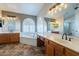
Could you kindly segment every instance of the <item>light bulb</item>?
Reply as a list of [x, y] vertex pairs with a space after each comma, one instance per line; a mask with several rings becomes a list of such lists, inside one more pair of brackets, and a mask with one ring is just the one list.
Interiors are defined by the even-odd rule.
[[59, 12], [60, 11], [63, 9], [59, 8]]
[[16, 17], [12, 18], [15, 20], [16, 20]]
[[2, 19], [5, 19], [5, 17], [2, 17]]
[[61, 6], [65, 5], [63, 4], [65, 3], [61, 3]]
[[13, 18], [9, 17], [10, 20]]
[[55, 14], [57, 12], [55, 9]]
[[52, 13], [50, 12], [52, 11], [48, 11], [48, 14]]
[[66, 5], [65, 3], [64, 8], [67, 8], [67, 4]]
[[56, 6], [56, 10], [58, 10], [58, 8], [60, 7]]
[[0, 18], [2, 18], [1, 15]]
[[9, 19], [9, 17], [6, 18]]
[[53, 12], [55, 10], [53, 9], [50, 11]]

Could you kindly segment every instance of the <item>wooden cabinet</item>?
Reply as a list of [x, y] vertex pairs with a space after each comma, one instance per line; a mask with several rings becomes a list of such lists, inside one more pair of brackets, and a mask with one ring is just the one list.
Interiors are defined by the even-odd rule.
[[19, 42], [20, 36], [19, 38], [19, 33], [15, 34], [16, 33], [11, 33], [10, 36], [10, 42]]
[[65, 56], [79, 56], [79, 53], [76, 52], [70, 49], [66, 48], [65, 49]]
[[64, 50], [63, 52], [64, 48], [64, 47], [53, 42], [49, 40], [45, 39], [45, 53], [46, 51], [45, 55], [46, 55], [50, 56], [48, 55], [53, 56], [63, 56], [64, 54]]
[[64, 54], [64, 47], [63, 47], [59, 45], [55, 46], [55, 56], [63, 56]]
[[54, 48], [55, 47], [52, 47], [49, 45], [47, 45], [46, 48], [46, 55], [49, 56], [54, 56], [54, 51], [55, 53]]
[[46, 39], [45, 38], [44, 44], [45, 46], [48, 45], [48, 41], [50, 40]]
[[70, 49], [63, 46], [59, 44], [54, 42], [47, 39], [45, 39], [45, 55], [50, 56], [79, 56], [79, 53], [76, 52]]
[[9, 35], [4, 34], [0, 34], [0, 44], [8, 42], [9, 44]]
[[8, 43], [19, 42], [20, 36], [19, 38], [19, 33], [4, 33], [0, 34], [0, 44]]
[[44, 42], [45, 49], [44, 52], [45, 50], [45, 55], [48, 56], [79, 56], [79, 53], [74, 51], [74, 50], [71, 49], [61, 45], [57, 43], [46, 38], [43, 39], [45, 39]]
[[[54, 47], [55, 51], [54, 49], [55, 53], [55, 56], [63, 56], [64, 54], [64, 47], [54, 42], [50, 41], [49, 40], [49, 44], [53, 47]], [[60, 52], [60, 53], [59, 54], [59, 52]]]
[[45, 39], [45, 55], [48, 56], [54, 56], [54, 47], [50, 46], [49, 44], [49, 40]]
[[39, 47], [44, 46], [44, 38], [40, 36], [38, 36], [37, 39], [37, 46]]

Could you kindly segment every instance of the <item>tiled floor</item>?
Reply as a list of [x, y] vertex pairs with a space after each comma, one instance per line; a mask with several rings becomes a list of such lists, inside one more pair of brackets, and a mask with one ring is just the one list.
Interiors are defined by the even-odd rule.
[[0, 46], [0, 56], [43, 56], [44, 55], [42, 49], [39, 47], [37, 47], [25, 44], [3, 44], [1, 45]]

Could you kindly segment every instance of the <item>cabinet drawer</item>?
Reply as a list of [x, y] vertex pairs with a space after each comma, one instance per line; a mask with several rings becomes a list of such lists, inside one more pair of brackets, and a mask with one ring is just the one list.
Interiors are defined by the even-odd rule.
[[52, 41], [47, 42], [52, 46], [53, 46], [57, 47], [61, 49], [64, 48], [63, 46]]
[[66, 48], [65, 49], [65, 56], [79, 56], [79, 53], [76, 52], [70, 49]]
[[48, 41], [48, 44], [53, 47], [56, 47], [56, 43], [55, 43], [52, 41]]

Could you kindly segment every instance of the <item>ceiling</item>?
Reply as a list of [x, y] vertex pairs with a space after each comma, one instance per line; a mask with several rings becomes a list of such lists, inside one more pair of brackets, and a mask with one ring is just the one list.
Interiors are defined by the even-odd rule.
[[50, 16], [50, 14], [45, 15], [48, 17], [51, 18], [56, 18], [62, 16], [64, 16], [64, 20], [65, 19], [73, 15], [75, 15], [76, 11], [74, 8], [77, 7], [79, 7], [79, 4], [77, 3], [65, 3], [67, 4], [67, 8], [65, 9], [60, 10], [62, 11], [57, 11], [57, 12], [53, 14], [53, 12]]
[[66, 18], [72, 15], [74, 15], [74, 14], [76, 10], [74, 8], [78, 6], [79, 6], [79, 4], [75, 3], [67, 3], [67, 6], [69, 6], [65, 9], [60, 10], [62, 11], [57, 11], [56, 13], [51, 15], [51, 16], [48, 15], [48, 11], [50, 7], [54, 5], [56, 3], [0, 3], [0, 10], [2, 10], [14, 12], [25, 14], [32, 15], [36, 15], [37, 17], [37, 15], [51, 18], [55, 17], [53, 18], [59, 17], [63, 15], [65, 19]]
[[43, 3], [0, 3], [0, 9], [2, 10], [15, 12], [20, 13], [32, 15], [38, 15], [38, 14], [45, 4]]

